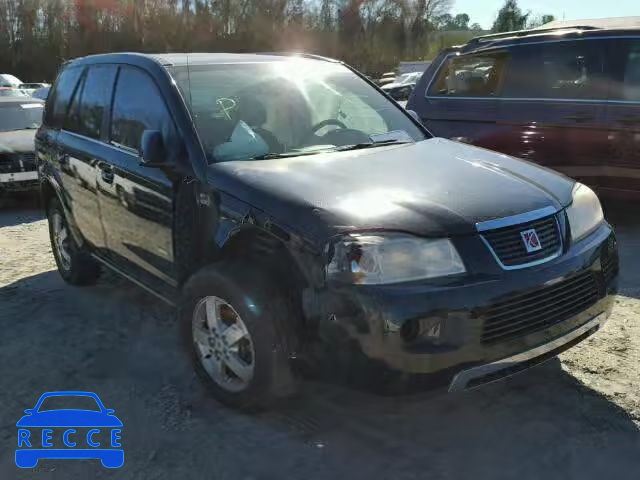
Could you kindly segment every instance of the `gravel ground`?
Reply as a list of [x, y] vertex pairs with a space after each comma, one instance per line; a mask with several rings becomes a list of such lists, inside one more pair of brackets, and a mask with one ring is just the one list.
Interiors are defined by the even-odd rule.
[[[64, 284], [55, 270], [44, 219], [35, 206], [25, 206], [22, 198], [18, 204], [0, 209], [0, 348], [0, 479], [36, 478], [227, 479], [322, 479], [345, 478], [395, 479], [625, 479], [640, 478], [640, 230], [640, 221], [621, 214], [613, 215], [622, 249], [622, 288], [614, 313], [602, 331], [555, 360], [519, 376], [474, 391], [454, 395], [432, 394], [400, 398], [378, 397], [325, 384], [305, 382], [299, 399], [285, 409], [247, 417], [219, 406], [202, 388], [182, 353], [172, 311], [147, 293], [108, 273], [95, 287], [75, 288]], [[33, 407], [42, 392], [61, 389], [95, 391], [123, 422], [124, 467], [108, 471], [96, 460], [74, 461], [42, 460], [35, 469], [18, 470], [13, 460], [17, 434], [15, 424], [25, 408]]]

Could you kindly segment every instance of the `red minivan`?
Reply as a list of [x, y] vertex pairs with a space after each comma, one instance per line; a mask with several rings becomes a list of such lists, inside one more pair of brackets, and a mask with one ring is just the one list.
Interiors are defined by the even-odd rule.
[[525, 159], [557, 170], [593, 187], [605, 198], [640, 199], [640, 25], [636, 28], [600, 28], [593, 26], [532, 30], [479, 37], [462, 46], [443, 51], [421, 78], [406, 107], [416, 112], [426, 127], [438, 136], [456, 139]]

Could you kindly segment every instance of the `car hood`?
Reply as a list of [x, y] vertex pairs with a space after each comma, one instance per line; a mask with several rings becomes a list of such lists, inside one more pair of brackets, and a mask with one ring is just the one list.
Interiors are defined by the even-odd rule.
[[0, 132], [0, 153], [7, 152], [33, 152], [35, 148], [34, 144], [35, 134], [37, 130], [33, 129], [27, 129], [23, 130], [19, 130], [4, 132]]
[[39, 412], [24, 416], [17, 422], [16, 426], [21, 427], [118, 427], [124, 425], [116, 416], [96, 411], [66, 410], [52, 410], [50, 411]]
[[211, 165], [209, 181], [221, 190], [233, 193], [252, 207], [264, 210], [269, 216], [299, 232], [325, 237], [339, 231], [379, 229], [402, 231], [428, 236], [464, 235], [474, 233], [476, 222], [509, 216], [550, 206], [560, 209], [570, 203], [573, 181], [552, 171], [518, 159], [476, 147], [440, 138], [434, 138], [413, 144], [395, 145], [362, 150], [258, 161], [235, 161]]

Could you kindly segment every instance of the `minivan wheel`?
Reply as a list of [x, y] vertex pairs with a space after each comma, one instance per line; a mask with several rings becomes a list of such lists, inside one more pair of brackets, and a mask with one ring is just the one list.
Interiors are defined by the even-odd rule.
[[49, 227], [50, 240], [54, 257], [59, 273], [66, 282], [73, 285], [87, 285], [95, 283], [100, 273], [100, 269], [99, 264], [80, 248], [74, 240], [70, 232], [68, 224], [61, 205], [57, 199], [53, 199], [49, 204], [47, 212]]
[[193, 360], [195, 370], [209, 388], [216, 399], [227, 406], [246, 411], [262, 410], [293, 394], [295, 390], [295, 383], [288, 360], [284, 339], [287, 332], [283, 331], [290, 314], [283, 297], [270, 284], [257, 268], [251, 269], [238, 262], [223, 262], [204, 268], [190, 279], [185, 286], [179, 308], [179, 314], [185, 347]]

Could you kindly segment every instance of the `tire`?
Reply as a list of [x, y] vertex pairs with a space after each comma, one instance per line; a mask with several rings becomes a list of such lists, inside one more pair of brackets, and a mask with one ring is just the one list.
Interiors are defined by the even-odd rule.
[[[53, 255], [59, 272], [62, 278], [69, 284], [78, 286], [94, 284], [100, 275], [100, 265], [86, 252], [80, 247], [77, 244], [70, 233], [66, 217], [62, 208], [57, 198], [53, 198], [48, 205], [47, 213], [49, 228], [49, 232]], [[60, 238], [62, 234], [65, 238]], [[58, 222], [62, 223], [58, 226]]]
[[[284, 297], [258, 269], [251, 269], [239, 262], [222, 262], [204, 268], [190, 279], [185, 286], [178, 311], [185, 348], [193, 361], [195, 370], [208, 386], [216, 399], [225, 405], [239, 410], [251, 412], [267, 409], [275, 403], [293, 395], [295, 391], [295, 382], [288, 359], [286, 344], [291, 333], [287, 322], [291, 320], [291, 312]], [[209, 329], [210, 321], [203, 309], [212, 309], [212, 304], [216, 305], [218, 321], [223, 330], [238, 324], [237, 319], [245, 326], [248, 338], [244, 337], [228, 348], [221, 346], [222, 356], [215, 360], [221, 335], [214, 339], [211, 332], [222, 329]], [[235, 358], [235, 370], [237, 370], [237, 359], [241, 357], [244, 380], [235, 374], [224, 358]], [[205, 332], [208, 347], [206, 341], [199, 344], [193, 331]], [[221, 369], [217, 370], [218, 361], [223, 363]], [[251, 368], [251, 375], [245, 375]], [[246, 353], [251, 348], [252, 354]], [[217, 372], [212, 377], [211, 371]]]

